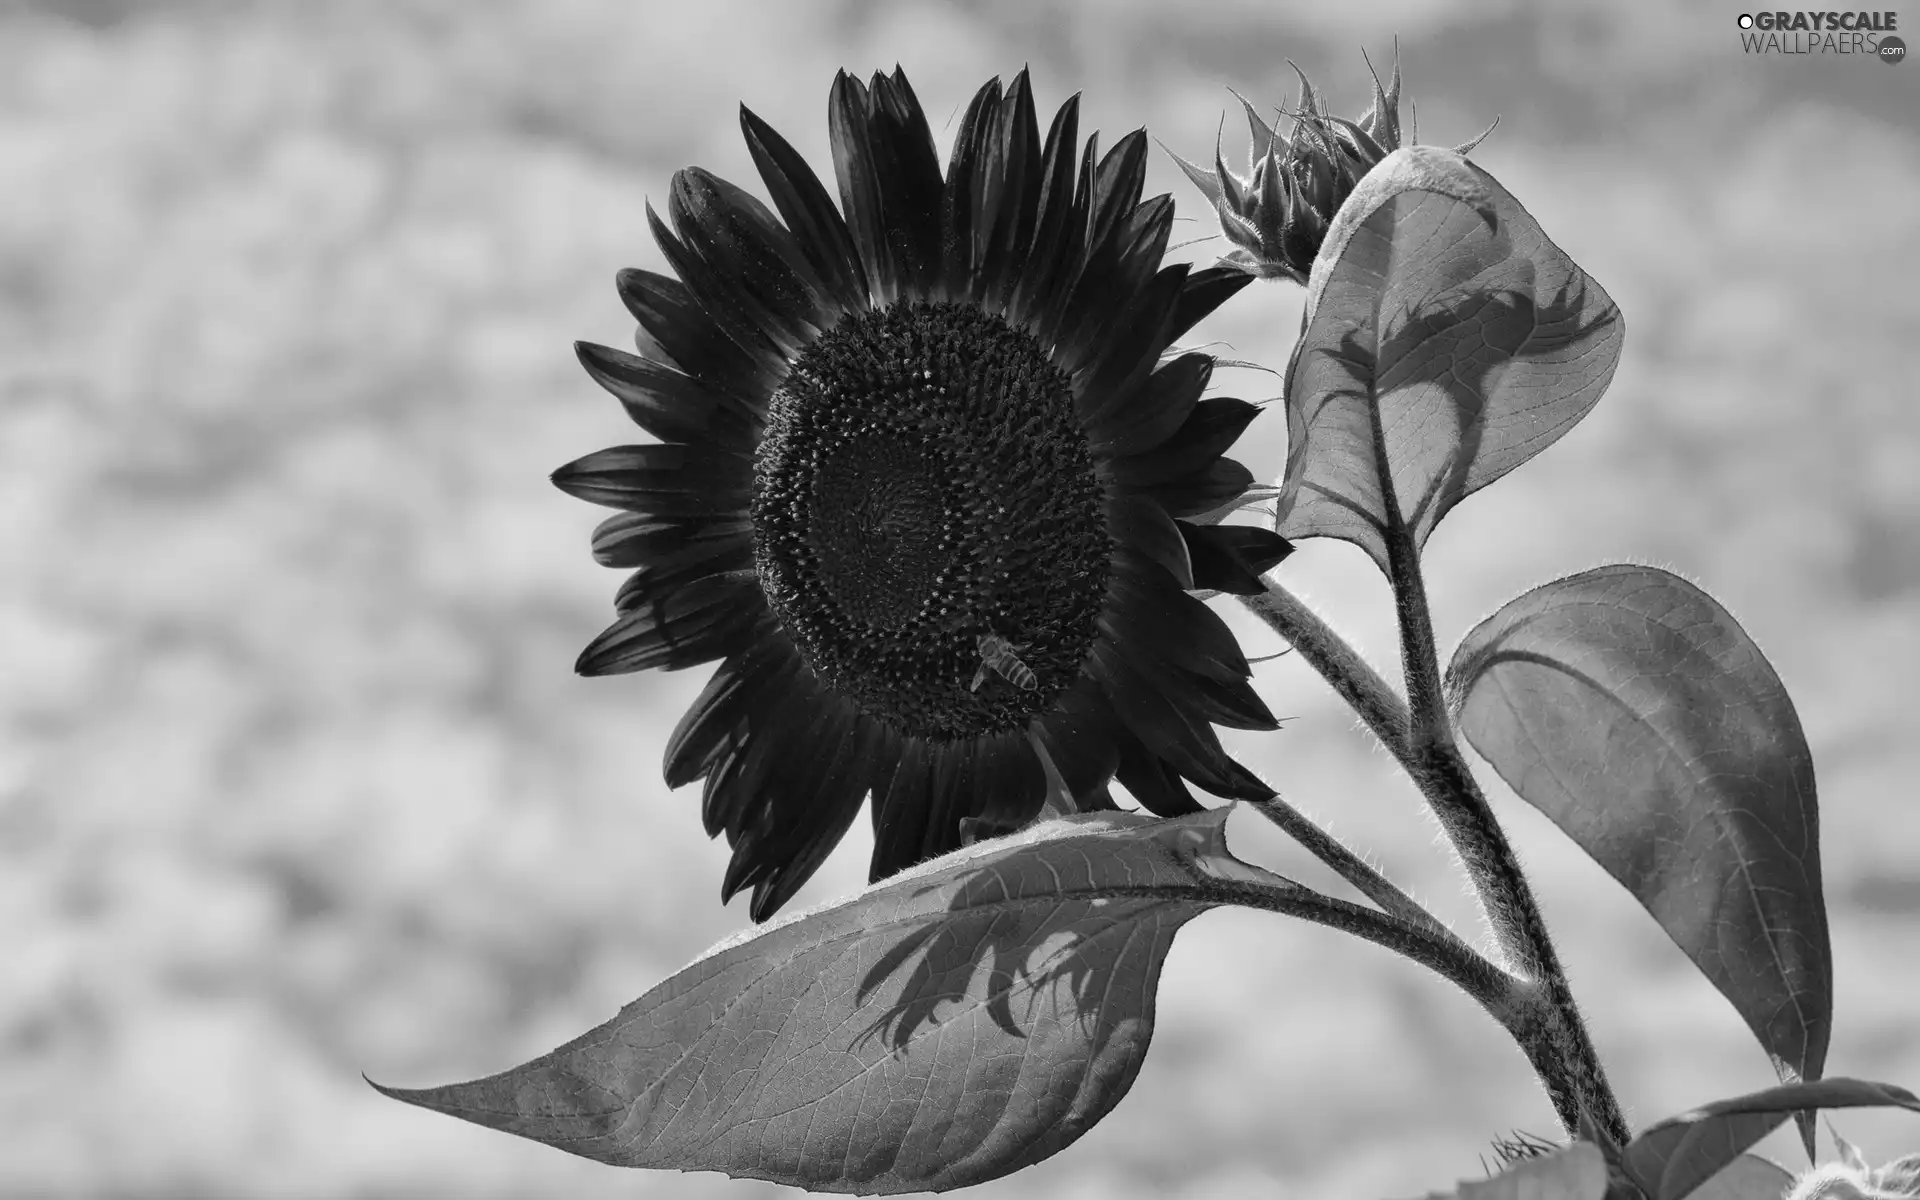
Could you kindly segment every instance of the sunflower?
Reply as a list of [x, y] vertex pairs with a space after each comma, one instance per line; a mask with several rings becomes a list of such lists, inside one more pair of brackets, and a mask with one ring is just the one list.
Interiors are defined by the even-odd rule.
[[1173, 210], [1168, 196], [1140, 201], [1147, 143], [1136, 131], [1100, 157], [1095, 136], [1076, 154], [1078, 97], [1062, 106], [1042, 142], [1026, 75], [982, 87], [965, 114], [943, 179], [927, 120], [902, 71], [863, 84], [842, 71], [830, 92], [830, 131], [840, 208], [790, 144], [743, 107], [743, 135], [776, 210], [698, 167], [674, 175], [665, 226], [649, 205], [649, 226], [675, 276], [626, 269], [617, 288], [639, 324], [639, 356], [583, 342], [581, 363], [658, 442], [592, 453], [553, 474], [562, 491], [621, 511], [596, 529], [593, 553], [602, 564], [637, 569], [617, 593], [617, 620], [579, 656], [582, 675], [722, 663], [671, 736], [664, 766], [669, 787], [704, 778], [704, 826], [733, 849], [722, 901], [751, 886], [753, 920], [771, 916], [820, 865], [872, 794], [874, 880], [988, 834], [1035, 820], [1048, 797], [1082, 811], [1113, 807], [1111, 779], [1161, 816], [1198, 811], [1188, 782], [1219, 796], [1263, 798], [1272, 792], [1224, 752], [1211, 725], [1270, 730], [1276, 722], [1248, 685], [1249, 665], [1224, 623], [1186, 588], [1245, 592], [1292, 547], [1267, 530], [1213, 523], [1247, 493], [1250, 473], [1222, 455], [1258, 411], [1240, 399], [1202, 398], [1214, 360], [1167, 347], [1251, 278], [1239, 270], [1162, 266]]

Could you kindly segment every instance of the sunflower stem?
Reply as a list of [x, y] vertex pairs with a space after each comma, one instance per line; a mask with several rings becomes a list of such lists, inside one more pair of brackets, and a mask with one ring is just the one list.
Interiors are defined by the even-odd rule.
[[1430, 969], [1462, 989], [1507, 1028], [1528, 1019], [1529, 1000], [1519, 983], [1443, 928], [1437, 932], [1423, 924], [1326, 895], [1302, 885], [1277, 886], [1234, 880], [1209, 880], [1208, 889], [1219, 902], [1274, 912], [1339, 930], [1381, 946]]
[[1577, 1132], [1581, 1110], [1589, 1112], [1598, 1126], [1623, 1145], [1630, 1135], [1574, 1001], [1530, 890], [1509, 845], [1452, 738], [1419, 561], [1408, 536], [1399, 551], [1390, 551], [1409, 687], [1418, 707], [1404, 701], [1366, 660], [1306, 604], [1269, 576], [1263, 579], [1264, 594], [1242, 597], [1243, 604], [1291, 644], [1349, 705], [1421, 788], [1468, 870], [1502, 950], [1523, 975], [1519, 980], [1488, 963], [1510, 985], [1512, 1002], [1501, 1008], [1486, 1005], [1520, 1046], [1541, 1079], [1570, 1135]]
[[1570, 989], [1541, 912], [1516, 855], [1457, 746], [1447, 706], [1418, 549], [1410, 526], [1395, 520], [1384, 532], [1400, 634], [1409, 708], [1403, 764], [1422, 791], [1470, 877], [1499, 946], [1527, 984], [1526, 1018], [1507, 1025], [1539, 1074], [1569, 1135], [1577, 1135], [1583, 1111], [1621, 1144], [1631, 1136]]
[[1408, 763], [1408, 709], [1406, 704], [1364, 658], [1307, 605], [1268, 575], [1262, 579], [1265, 590], [1262, 594], [1238, 597], [1245, 606], [1290, 644], [1358, 715], [1380, 742], [1403, 764]]
[[1435, 936], [1454, 941], [1467, 953], [1477, 953], [1422, 906], [1358, 855], [1276, 794], [1265, 801], [1252, 803], [1255, 809], [1386, 912], [1425, 929]]

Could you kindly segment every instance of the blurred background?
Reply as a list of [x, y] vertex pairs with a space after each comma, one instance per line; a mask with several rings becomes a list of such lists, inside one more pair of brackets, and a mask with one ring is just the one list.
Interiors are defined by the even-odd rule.
[[[1732, 4], [1527, 7], [1498, 0], [1401, 0], [1364, 9], [1267, 3], [601, 2], [73, 3], [0, 4], [0, 855], [0, 1194], [10, 1197], [768, 1197], [781, 1189], [720, 1178], [620, 1171], [381, 1099], [359, 1076], [412, 1087], [493, 1073], [597, 1024], [747, 918], [716, 903], [726, 850], [700, 834], [697, 787], [669, 795], [659, 778], [665, 736], [710, 670], [579, 680], [572, 658], [608, 620], [618, 575], [591, 563], [586, 538], [601, 514], [550, 487], [551, 468], [635, 433], [572, 359], [571, 340], [627, 341], [614, 270], [662, 266], [642, 214], [694, 162], [759, 190], [736, 125], [744, 101], [827, 171], [825, 101], [833, 72], [905, 65], [945, 148], [973, 89], [1030, 63], [1043, 116], [1076, 90], [1104, 144], [1140, 124], [1187, 157], [1205, 157], [1225, 111], [1230, 162], [1243, 161], [1234, 88], [1266, 107], [1295, 96], [1290, 57], [1351, 117], [1369, 97], [1363, 47], [1384, 71], [1397, 37], [1423, 140], [1453, 144], [1502, 119], [1476, 155], [1622, 306], [1630, 334], [1612, 391], [1575, 432], [1439, 527], [1427, 568], [1443, 643], [1523, 588], [1607, 559], [1661, 563], [1708, 587], [1768, 651], [1796, 701], [1817, 758], [1838, 998], [1830, 1071], [1920, 1086], [1920, 717], [1920, 428], [1910, 356], [1920, 341], [1920, 62], [1742, 53]], [[1167, 966], [1155, 1046], [1129, 1099], [1068, 1152], [977, 1194], [995, 1197], [1409, 1197], [1472, 1176], [1506, 1130], [1555, 1133], [1550, 1109], [1504, 1034], [1449, 986], [1374, 948], [1262, 914], [1215, 912], [1186, 929]], [[1637, 1124], [1774, 1079], [1742, 1023], [1627, 894], [1496, 783], [1615, 1081]], [[1257, 675], [1282, 731], [1228, 738], [1246, 761], [1468, 933], [1479, 921], [1418, 798], [1303, 663], [1282, 656]], [[1382, 664], [1394, 655], [1385, 585], [1352, 547], [1306, 544], [1285, 577]], [[1302, 294], [1277, 283], [1248, 290], [1195, 334], [1231, 356], [1283, 368]], [[1911, 1115], [1843, 1113], [1835, 1123], [1877, 1162], [1920, 1148]], [[853, 891], [871, 845], [857, 830], [795, 904]], [[1175, 195], [1193, 240], [1214, 233], [1196, 193], [1156, 151], [1147, 190]], [[1286, 438], [1277, 405], [1239, 448], [1262, 480], [1278, 474]], [[1296, 861], [1264, 826], [1236, 817], [1235, 847], [1270, 864]], [[1250, 400], [1278, 393], [1276, 374], [1234, 369], [1215, 378]], [[1278, 649], [1266, 630], [1221, 604], [1252, 655]]]

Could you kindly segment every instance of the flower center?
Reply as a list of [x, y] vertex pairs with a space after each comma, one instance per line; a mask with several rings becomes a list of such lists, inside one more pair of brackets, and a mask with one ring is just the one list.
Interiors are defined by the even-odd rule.
[[758, 575], [773, 611], [819, 679], [906, 735], [949, 740], [1019, 728], [1077, 676], [1092, 641], [1110, 570], [1111, 547], [1092, 451], [1076, 420], [1069, 379], [1033, 337], [969, 304], [905, 301], [849, 316], [802, 351], [772, 401], [766, 435], [756, 454], [752, 514]]

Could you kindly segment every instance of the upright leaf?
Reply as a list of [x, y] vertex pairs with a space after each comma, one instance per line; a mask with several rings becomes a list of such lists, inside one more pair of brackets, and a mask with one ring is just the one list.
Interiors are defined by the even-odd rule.
[[1652, 1200], [1682, 1200], [1713, 1195], [1717, 1186], [1716, 1176], [1784, 1121], [1789, 1113], [1827, 1108], [1868, 1107], [1903, 1107], [1920, 1113], [1920, 1098], [1894, 1085], [1844, 1078], [1789, 1084], [1707, 1104], [1651, 1126], [1626, 1148], [1626, 1169]]
[[1619, 313], [1605, 292], [1552, 243], [1525, 209], [1488, 174], [1453, 150], [1414, 145], [1391, 153], [1366, 175], [1335, 217], [1311, 272], [1303, 327], [1285, 379], [1290, 445], [1276, 530], [1289, 538], [1330, 536], [1360, 544], [1385, 571], [1387, 530], [1405, 526], [1417, 548], [1453, 504], [1540, 452], [1580, 420], [1604, 392], [1617, 363], [1624, 331]]
[[1818, 817], [1810, 752], [1793, 707], [1777, 675], [1747, 634], [1710, 596], [1670, 573], [1644, 566], [1614, 564], [1555, 581], [1513, 600], [1473, 630], [1455, 652], [1447, 682], [1462, 733], [1524, 800], [1541, 810], [1638, 899], [1746, 1020], [1784, 1079], [1819, 1077], [1828, 1048], [1832, 1007], [1832, 966], [1818, 847]]
[[956, 853], [885, 881], [848, 901], [770, 925], [717, 947], [601, 1026], [536, 1060], [487, 1079], [415, 1091], [380, 1088], [390, 1096], [615, 1165], [719, 1171], [830, 1192], [888, 1193], [949, 1189], [992, 1179], [1051, 1156], [1089, 1129], [1123, 1097], [1139, 1070], [1152, 1033], [1157, 978], [1173, 936], [1184, 923], [1221, 899], [1220, 880], [1294, 886], [1230, 856], [1224, 842], [1225, 808], [1168, 821], [1115, 811], [1070, 817]]

